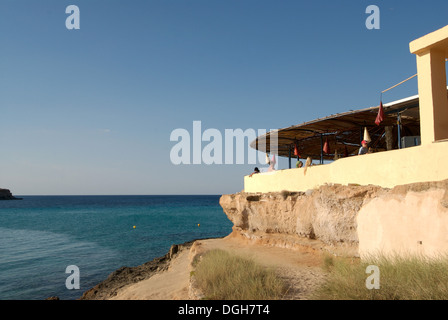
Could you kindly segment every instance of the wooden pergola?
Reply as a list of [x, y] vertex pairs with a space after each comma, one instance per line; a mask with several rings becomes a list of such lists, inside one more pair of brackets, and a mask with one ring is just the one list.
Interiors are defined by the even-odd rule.
[[[301, 160], [310, 157], [314, 160], [320, 160], [322, 164], [324, 160], [334, 160], [336, 152], [339, 158], [357, 155], [363, 139], [366, 127], [371, 139], [369, 146], [376, 152], [401, 148], [401, 136], [420, 136], [419, 100], [418, 95], [383, 105], [384, 119], [378, 126], [375, 122], [380, 106], [337, 114], [296, 125], [290, 127], [269, 132], [259, 137], [251, 143], [251, 147], [260, 151], [289, 158], [291, 168], [291, 158], [300, 158], [294, 155], [295, 146], [297, 146]], [[393, 141], [387, 145], [386, 138], [386, 126], [392, 134]], [[329, 146], [329, 152], [325, 153], [322, 148], [327, 141]], [[271, 139], [277, 139], [278, 143], [271, 146]]]

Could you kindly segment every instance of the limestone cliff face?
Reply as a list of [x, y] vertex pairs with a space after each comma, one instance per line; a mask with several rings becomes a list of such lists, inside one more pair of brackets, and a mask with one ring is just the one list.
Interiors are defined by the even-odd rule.
[[356, 251], [358, 243], [356, 217], [358, 212], [365, 202], [379, 193], [384, 192], [382, 188], [374, 186], [344, 186], [338, 185], [330, 186], [326, 185], [314, 190], [310, 190], [305, 193], [290, 193], [286, 191], [279, 193], [253, 194], [241, 193], [230, 195], [223, 195], [220, 200], [220, 204], [228, 217], [234, 224], [234, 232], [238, 232], [250, 238], [262, 238], [266, 241], [283, 238], [283, 245], [288, 246], [300, 241], [300, 238], [316, 239], [329, 246], [350, 247]]
[[[302, 193], [292, 193], [285, 191], [278, 193], [240, 193], [229, 195], [223, 195], [220, 199], [220, 204], [228, 217], [234, 223], [233, 232], [241, 234], [248, 238], [264, 242], [268, 244], [288, 247], [305, 244], [315, 246], [317, 241], [321, 243], [320, 247], [338, 253], [359, 256], [361, 247], [363, 252], [386, 249], [390, 251], [401, 249], [406, 244], [405, 248], [415, 252], [414, 247], [419, 246], [418, 252], [426, 252], [421, 247], [427, 244], [432, 253], [438, 250], [437, 244], [447, 243], [448, 239], [443, 230], [448, 230], [448, 197], [446, 191], [448, 187], [448, 181], [438, 182], [418, 183], [400, 186], [388, 190], [377, 186], [337, 185], [327, 185]], [[435, 228], [438, 224], [437, 233], [440, 239], [433, 239]]]

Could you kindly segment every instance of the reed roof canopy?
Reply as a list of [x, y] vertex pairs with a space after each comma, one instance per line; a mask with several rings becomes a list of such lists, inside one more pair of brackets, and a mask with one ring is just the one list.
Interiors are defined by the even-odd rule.
[[[386, 127], [391, 127], [393, 139], [393, 149], [398, 149], [400, 136], [420, 136], [419, 96], [413, 96], [383, 105], [384, 115], [383, 120], [378, 126], [375, 122], [380, 106], [341, 113], [281, 129], [272, 131], [260, 136], [251, 143], [251, 147], [260, 151], [284, 157], [295, 157], [294, 152], [296, 145], [301, 159], [309, 158], [318, 159], [333, 160], [336, 154], [343, 157], [356, 155], [361, 145], [365, 129], [367, 129], [371, 139], [369, 146], [376, 152], [389, 150], [386, 143]], [[331, 152], [328, 153], [322, 152], [322, 146], [327, 141]], [[271, 137], [275, 140], [275, 135], [279, 144], [270, 145]]]

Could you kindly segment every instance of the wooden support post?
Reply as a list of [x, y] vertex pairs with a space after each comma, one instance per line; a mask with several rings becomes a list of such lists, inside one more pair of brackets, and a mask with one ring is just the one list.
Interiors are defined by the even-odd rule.
[[291, 156], [292, 158], [291, 151], [291, 146], [289, 146], [289, 169], [293, 168], [292, 167], [291, 162]]
[[321, 141], [321, 151], [320, 164], [323, 164], [324, 160], [323, 159], [323, 134], [320, 135]]
[[401, 135], [401, 116], [398, 112], [397, 116], [397, 120], [398, 134], [398, 149], [401, 149], [402, 148]]

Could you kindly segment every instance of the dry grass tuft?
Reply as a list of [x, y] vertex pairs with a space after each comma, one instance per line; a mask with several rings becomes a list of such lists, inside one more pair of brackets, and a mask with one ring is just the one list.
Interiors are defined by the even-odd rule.
[[223, 250], [216, 249], [207, 252], [197, 264], [194, 274], [197, 286], [201, 289], [205, 296], [205, 299], [220, 300], [272, 300], [281, 299], [286, 291], [286, 286], [273, 270], [267, 269], [255, 263], [253, 260], [240, 257]]
[[[387, 256], [381, 255], [375, 255], [362, 260], [331, 258], [327, 256], [324, 261], [324, 268], [330, 273], [325, 283], [315, 294], [314, 299], [333, 300], [448, 300], [448, 255], [430, 259], [426, 257], [409, 255], [405, 257], [398, 255]], [[367, 266], [377, 266], [379, 271], [379, 289], [368, 289], [366, 285], [368, 278], [372, 273], [366, 273]]]

